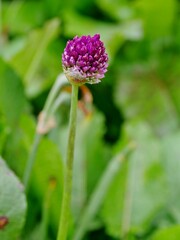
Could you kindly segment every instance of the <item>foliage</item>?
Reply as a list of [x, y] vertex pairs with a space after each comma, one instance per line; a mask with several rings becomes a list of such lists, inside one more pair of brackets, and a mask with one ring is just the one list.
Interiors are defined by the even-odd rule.
[[[54, 0], [29, 1], [25, 0], [1, 0], [2, 6], [0, 13], [0, 153], [3, 159], [0, 163], [0, 217], [9, 214], [10, 222], [2, 230], [0, 218], [0, 239], [17, 239], [24, 224], [26, 201], [21, 185], [14, 173], [22, 180], [24, 169], [33, 142], [38, 116], [42, 109], [50, 89], [57, 76], [62, 72], [61, 56], [67, 40], [77, 35], [100, 33], [110, 57], [110, 65], [105, 78], [100, 85], [87, 86], [94, 101], [86, 102], [83, 90], [79, 94], [79, 102], [74, 170], [73, 195], [69, 239], [75, 239], [80, 230], [79, 240], [99, 239], [160, 240], [179, 240], [180, 208], [180, 160], [180, 58], [180, 21], [179, 12], [180, 2], [176, 0], [124, 0], [120, 1], [114, 0], [68, 0], [64, 1]], [[67, 141], [69, 102], [67, 101], [59, 108], [54, 117], [56, 124], [54, 128], [42, 137], [38, 150], [27, 195], [28, 203], [27, 217], [21, 239], [30, 240], [51, 240], [56, 239], [60, 210], [63, 181], [63, 167]], [[110, 170], [118, 154], [123, 155], [121, 165], [117, 164], [115, 171]], [[127, 153], [128, 144], [136, 146]]]
[[1, 191], [0, 202], [1, 207], [0, 212], [0, 238], [5, 240], [16, 239], [19, 237], [25, 220], [26, 206], [26, 202], [25, 195], [23, 191], [23, 187], [19, 180], [14, 174], [7, 166], [3, 160], [4, 159], [0, 159], [0, 193]]

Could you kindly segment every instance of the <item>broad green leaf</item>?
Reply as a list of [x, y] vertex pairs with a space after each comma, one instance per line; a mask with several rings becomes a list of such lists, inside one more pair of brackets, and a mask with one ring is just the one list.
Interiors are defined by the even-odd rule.
[[[130, 69], [128, 68], [124, 70], [122, 74], [118, 77], [119, 81], [115, 91], [115, 100], [117, 104], [123, 112], [126, 119], [142, 119], [148, 122], [156, 132], [158, 135], [162, 136], [167, 134], [177, 129], [179, 125], [179, 114], [177, 111], [172, 95], [173, 93], [171, 89], [172, 87], [178, 90], [180, 86], [180, 81], [174, 78], [172, 81], [166, 82], [166, 80], [162, 79], [160, 75], [153, 75], [153, 69], [146, 70], [147, 66], [140, 66], [136, 65]], [[180, 105], [180, 104], [179, 102], [175, 103]]]
[[23, 114], [15, 128], [9, 133], [4, 148], [4, 155], [8, 164], [17, 174], [21, 179], [22, 177], [24, 172], [25, 164], [27, 160], [29, 151], [33, 140], [33, 136], [35, 132], [35, 121], [33, 117], [31, 115]]
[[42, 139], [42, 140], [39, 146], [31, 179], [31, 185], [36, 195], [40, 200], [42, 203], [46, 192], [48, 188], [49, 180], [54, 179], [56, 186], [52, 196], [51, 203], [49, 211], [50, 216], [48, 217], [52, 220], [48, 222], [50, 222], [51, 226], [57, 230], [59, 219], [61, 203], [62, 194], [63, 178], [63, 166], [62, 161], [59, 150], [55, 144], [51, 141], [47, 139]]
[[144, 23], [145, 33], [147, 37], [154, 38], [160, 37], [167, 36], [169, 35], [172, 29], [173, 23], [175, 19], [174, 16], [175, 16], [176, 8], [176, 1], [174, 0], [165, 0], [167, 1], [161, 0], [152, 1], [146, 0], [140, 0], [135, 3], [135, 5], [140, 14], [144, 20]]
[[[19, 239], [20, 234], [25, 221], [26, 205], [26, 200], [25, 195], [23, 191], [23, 187], [19, 180], [15, 175], [7, 166], [3, 160], [4, 159], [0, 158], [0, 217], [1, 221], [0, 234], [0, 239], [5, 240]], [[4, 220], [4, 225], [3, 222], [3, 218]]]
[[[48, 182], [46, 188], [46, 192], [43, 201], [42, 208], [41, 206], [42, 215], [40, 223], [37, 225], [34, 224], [33, 230], [32, 227], [27, 235], [27, 233], [25, 230], [25, 234], [23, 237], [24, 240], [37, 240], [35, 239], [41, 240], [45, 240], [49, 239], [48, 236], [49, 231], [48, 230], [52, 220], [50, 213], [50, 211], [52, 203], [52, 197], [54, 197], [54, 191], [56, 191], [57, 182], [55, 178], [51, 178]], [[31, 208], [30, 210], [30, 214], [32, 215]], [[56, 231], [57, 233], [57, 230]]]
[[136, 232], [145, 232], [149, 225], [161, 208], [165, 207], [167, 194], [165, 176], [163, 169], [160, 144], [158, 140], [152, 133], [148, 126], [148, 125], [140, 123], [129, 124], [125, 126], [126, 135], [135, 142], [136, 148], [128, 158], [127, 156], [127, 160], [119, 173], [115, 178], [106, 197], [101, 213], [102, 218], [105, 223], [108, 233], [115, 237], [119, 237], [123, 235], [127, 232], [133, 229]]
[[165, 169], [168, 185], [168, 202], [167, 202], [169, 209], [169, 211], [176, 221], [178, 223], [180, 223], [180, 200], [179, 202], [180, 196], [180, 173], [179, 175], [180, 169], [180, 131], [170, 135], [163, 139], [162, 145], [163, 149], [163, 161]]
[[178, 225], [176, 225], [171, 227], [165, 228], [163, 228], [159, 230], [154, 234], [153, 235], [150, 239], [151, 240], [176, 240], [180, 239], [180, 226]]
[[[49, 184], [49, 180], [53, 178], [57, 182], [55, 190], [52, 197], [52, 203], [49, 212], [52, 226], [56, 228], [58, 223], [60, 211], [63, 176], [62, 162], [59, 150], [55, 144], [51, 141], [46, 138], [43, 138], [39, 146], [32, 175], [30, 181], [30, 190], [32, 190], [32, 195], [30, 194], [31, 197], [36, 199], [39, 206], [43, 203], [43, 199], [46, 193]], [[17, 172], [20, 177], [22, 177], [27, 159], [28, 158], [28, 154], [31, 149], [34, 133], [35, 135], [35, 122], [32, 116], [28, 115], [23, 115], [19, 124], [9, 136], [5, 151], [5, 155], [7, 159], [8, 164]], [[35, 214], [34, 211], [29, 210], [28, 220], [34, 217], [33, 214]], [[31, 210], [33, 202], [29, 204]]]
[[[23, 48], [15, 55], [13, 57], [9, 62], [22, 78], [24, 83], [27, 95], [32, 97], [36, 95], [43, 90], [44, 86], [45, 85], [47, 80], [46, 69], [45, 70], [42, 64], [43, 60], [43, 58], [47, 50], [47, 48], [52, 41], [56, 38], [59, 32], [59, 20], [57, 19], [52, 19], [51, 21], [47, 22], [43, 28], [32, 31], [28, 36], [27, 41]], [[44, 74], [41, 73], [44, 72]]]
[[34, 228], [36, 229], [31, 230], [30, 234], [28, 234], [24, 237], [22, 238], [25, 240], [38, 240], [36, 239], [41, 240], [42, 238], [41, 239], [42, 233], [42, 231], [41, 224], [39, 224]]
[[25, 97], [23, 87], [20, 79], [16, 73], [11, 69], [11, 67], [0, 58], [0, 112], [4, 115], [6, 120], [11, 126], [17, 124], [18, 121], [20, 116], [27, 106], [26, 98]]

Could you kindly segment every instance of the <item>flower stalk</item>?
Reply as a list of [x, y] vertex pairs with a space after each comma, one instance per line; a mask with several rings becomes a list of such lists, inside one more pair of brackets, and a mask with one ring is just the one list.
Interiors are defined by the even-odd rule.
[[63, 195], [61, 212], [60, 223], [58, 233], [57, 240], [66, 240], [68, 231], [68, 227], [70, 211], [71, 202], [72, 182], [72, 177], [73, 173], [72, 169], [73, 169], [74, 148], [75, 143], [76, 125], [77, 106], [78, 98], [78, 86], [76, 85], [72, 85], [71, 106], [70, 114], [69, 131], [68, 141], [67, 152], [65, 168], [64, 175], [64, 184]]
[[72, 182], [73, 169], [74, 147], [76, 127], [76, 117], [78, 97], [78, 87], [86, 83], [93, 84], [99, 83], [104, 76], [107, 70], [108, 62], [108, 56], [105, 50], [104, 44], [100, 39], [100, 35], [96, 33], [93, 37], [89, 36], [75, 37], [72, 40], [68, 41], [64, 51], [62, 55], [62, 64], [64, 73], [68, 80], [72, 84], [71, 107], [70, 114], [69, 133], [67, 151], [66, 162], [64, 174], [64, 184], [62, 204], [60, 222], [58, 232], [57, 240], [66, 240], [68, 233], [68, 225], [71, 206]]

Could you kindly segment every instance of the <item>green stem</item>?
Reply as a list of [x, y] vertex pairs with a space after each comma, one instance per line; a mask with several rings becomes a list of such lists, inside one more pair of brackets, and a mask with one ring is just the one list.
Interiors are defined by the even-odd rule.
[[110, 162], [107, 168], [104, 172], [93, 193], [80, 219], [79, 220], [78, 226], [76, 228], [74, 235], [72, 239], [75, 240], [81, 240], [84, 236], [87, 230], [93, 219], [97, 213], [102, 203], [111, 183], [115, 176], [119, 170], [123, 159], [121, 155], [118, 155], [113, 158]]
[[98, 183], [94, 191], [91, 196], [89, 201], [80, 219], [79, 218], [79, 223], [77, 227], [76, 228], [74, 235], [72, 239], [75, 240], [82, 240], [87, 230], [93, 219], [96, 215], [106, 195], [113, 180], [118, 173], [120, 169], [122, 164], [126, 159], [127, 155], [135, 148], [135, 144], [134, 142], [130, 142], [122, 151], [122, 152], [114, 156], [112, 160], [109, 163]]
[[129, 163], [128, 172], [127, 176], [125, 193], [124, 200], [124, 204], [122, 214], [122, 221], [121, 234], [122, 240], [128, 240], [129, 238], [129, 232], [131, 225], [132, 210], [133, 202], [133, 190], [135, 189], [136, 175], [137, 177], [136, 170], [137, 172], [137, 167], [139, 168], [136, 163], [137, 162], [131, 161]]
[[[46, 124], [49, 118], [52, 113], [51, 109], [57, 109], [57, 105], [56, 101], [55, 101], [60, 90], [66, 83], [67, 85], [67, 80], [64, 75], [65, 74], [60, 74], [57, 78], [48, 96], [44, 107], [42, 113], [43, 111], [44, 116], [42, 124], [44, 126], [46, 126]], [[30, 178], [32, 170], [34, 164], [37, 151], [40, 141], [43, 135], [37, 132], [36, 131], [33, 143], [32, 148], [29, 155], [25, 169], [23, 178], [23, 182], [26, 190], [27, 191]], [[56, 108], [54, 108], [54, 103], [56, 103]], [[60, 104], [63, 102], [61, 101], [57, 102]], [[63, 96], [61, 100], [65, 99], [63, 98]]]
[[53, 116], [58, 109], [60, 105], [70, 99], [70, 94], [68, 93], [61, 93], [56, 99], [53, 104], [49, 112], [49, 116]]
[[57, 78], [49, 94], [43, 110], [44, 113], [45, 111], [46, 115], [47, 115], [51, 109], [51, 107], [58, 94], [60, 89], [61, 89], [63, 85], [67, 84], [67, 80], [64, 74], [60, 74]]
[[76, 128], [76, 114], [77, 110], [78, 90], [78, 86], [74, 85], [72, 85], [71, 105], [70, 116], [69, 130], [68, 143], [67, 150], [66, 163], [64, 181], [63, 198], [62, 200], [61, 215], [58, 233], [57, 240], [66, 240], [67, 238], [68, 226], [70, 211], [71, 202], [72, 182], [72, 171], [73, 167], [74, 149], [75, 136]]
[[34, 140], [31, 151], [29, 155], [29, 156], [25, 170], [23, 180], [24, 185], [26, 190], [27, 190], [30, 177], [31, 173], [34, 163], [37, 150], [42, 136], [40, 134], [36, 133], [34, 139]]
[[46, 240], [48, 237], [48, 225], [50, 220], [49, 213], [50, 208], [53, 195], [54, 191], [56, 187], [56, 179], [54, 178], [50, 178], [52, 179], [49, 179], [48, 187], [45, 198], [44, 203], [42, 214], [42, 223], [41, 228], [42, 226], [41, 233], [41, 240]]

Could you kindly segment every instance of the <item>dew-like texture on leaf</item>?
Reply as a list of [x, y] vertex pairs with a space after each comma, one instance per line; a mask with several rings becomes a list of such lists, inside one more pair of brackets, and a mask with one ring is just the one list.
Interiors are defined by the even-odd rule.
[[9, 169], [1, 157], [0, 160], [0, 239], [5, 240], [17, 240], [20, 235], [23, 226], [25, 221], [26, 207], [26, 200], [24, 192], [23, 186], [13, 172]]

